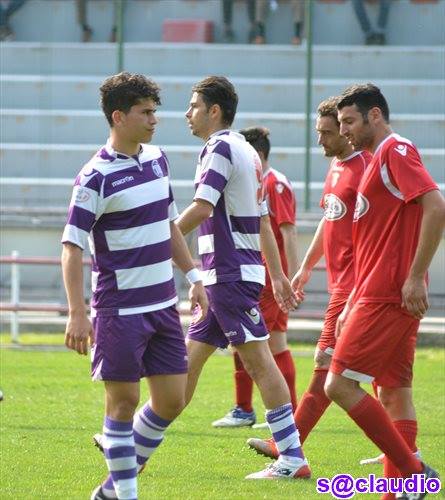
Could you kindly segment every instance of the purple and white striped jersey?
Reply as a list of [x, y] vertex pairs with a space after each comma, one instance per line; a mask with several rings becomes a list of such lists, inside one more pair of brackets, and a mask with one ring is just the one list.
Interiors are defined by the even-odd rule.
[[261, 162], [257, 153], [241, 134], [228, 130], [222, 130], [212, 134], [200, 154], [195, 177], [195, 198], [209, 201], [214, 207], [212, 215], [198, 227], [198, 250], [202, 260], [202, 275], [204, 285], [236, 281], [250, 281], [264, 284], [265, 272], [261, 257], [260, 240], [260, 217], [267, 214], [267, 207], [263, 199]]
[[113, 150], [109, 142], [83, 167], [76, 179], [67, 220], [61, 243], [70, 242], [84, 249], [88, 240], [93, 259], [92, 276], [92, 316], [127, 315], [158, 310], [168, 307], [178, 301], [173, 277], [170, 222], [177, 218], [178, 214], [170, 186], [168, 161], [164, 153], [156, 146], [142, 145], [139, 154], [129, 157]]

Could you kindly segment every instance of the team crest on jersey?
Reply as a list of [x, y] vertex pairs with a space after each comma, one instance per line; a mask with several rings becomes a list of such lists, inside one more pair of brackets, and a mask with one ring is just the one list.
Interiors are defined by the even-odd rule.
[[75, 199], [75, 202], [80, 203], [84, 203], [89, 200], [90, 196], [89, 192], [83, 188], [81, 186], [77, 191]]
[[151, 163], [152, 169], [155, 175], [160, 178], [161, 177], [164, 175], [161, 167], [157, 159], [154, 159]]
[[323, 204], [324, 202], [324, 216], [326, 220], [333, 221], [341, 219], [347, 212], [347, 208], [345, 204], [339, 197], [332, 193], [329, 193], [324, 196]]
[[279, 193], [277, 194], [282, 194], [284, 190], [284, 185], [281, 183], [277, 183], [276, 186], [276, 191]]
[[356, 203], [353, 218], [354, 221], [356, 221], [364, 215], [366, 214], [369, 209], [369, 202], [365, 196], [364, 196], [359, 192], [357, 195]]

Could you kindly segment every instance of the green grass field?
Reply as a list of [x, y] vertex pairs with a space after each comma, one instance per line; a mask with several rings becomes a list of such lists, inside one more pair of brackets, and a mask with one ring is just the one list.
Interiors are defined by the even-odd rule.
[[[329, 477], [342, 472], [359, 477], [371, 473], [380, 474], [381, 466], [358, 466], [359, 459], [376, 455], [378, 451], [345, 416], [339, 408], [331, 406], [305, 445], [305, 452], [311, 464], [314, 478], [308, 481], [244, 481], [244, 476], [263, 467], [268, 460], [248, 450], [245, 444], [246, 439], [255, 435], [266, 438], [268, 431], [247, 429], [231, 430], [212, 429], [211, 421], [222, 416], [233, 405], [232, 362], [230, 357], [214, 355], [210, 360], [203, 374], [194, 400], [168, 431], [166, 439], [139, 479], [139, 498], [160, 500], [189, 499], [293, 499], [332, 498], [316, 494], [316, 477]], [[101, 455], [92, 444], [91, 435], [101, 430], [103, 407], [103, 389], [101, 383], [92, 383], [89, 378], [89, 359], [70, 352], [41, 352], [1, 349], [1, 386], [5, 399], [0, 405], [1, 416], [0, 499], [88, 499], [93, 488], [105, 477], [105, 464]], [[443, 475], [445, 471], [445, 351], [440, 349], [418, 349], [415, 379], [415, 395], [420, 431], [418, 442], [424, 458]], [[305, 389], [312, 370], [311, 347], [295, 345], [299, 395]], [[255, 407], [262, 420], [263, 407], [256, 392]], [[60, 337], [38, 336], [39, 341], [60, 342]], [[377, 495], [356, 495], [356, 498], [378, 498]], [[430, 498], [445, 498], [442, 492]], [[34, 335], [23, 339], [33, 342]]]

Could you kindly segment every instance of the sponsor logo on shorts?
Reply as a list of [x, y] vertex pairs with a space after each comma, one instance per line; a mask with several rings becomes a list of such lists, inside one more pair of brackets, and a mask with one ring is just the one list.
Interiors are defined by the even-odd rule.
[[356, 221], [364, 215], [366, 214], [369, 209], [369, 202], [365, 196], [364, 196], [359, 192], [357, 196], [354, 214], [353, 216], [353, 220]]
[[333, 221], [341, 219], [347, 212], [347, 208], [345, 204], [339, 197], [332, 193], [327, 193], [329, 194], [325, 194], [323, 202], [324, 202], [324, 216], [326, 220]]
[[151, 164], [152, 168], [153, 171], [156, 176], [160, 178], [161, 177], [164, 175], [161, 167], [158, 161], [157, 159], [153, 160]]
[[224, 335], [228, 338], [229, 338], [233, 337], [237, 335], [237, 332], [235, 331], [230, 331], [228, 332], [224, 332]]
[[134, 177], [132, 176], [127, 176], [125, 177], [120, 179], [113, 182], [112, 183], [112, 187], [115, 187], [134, 180]]
[[251, 308], [249, 311], [245, 311], [245, 313], [254, 324], [257, 325], [259, 324], [261, 318], [260, 315], [259, 311], [255, 308]]

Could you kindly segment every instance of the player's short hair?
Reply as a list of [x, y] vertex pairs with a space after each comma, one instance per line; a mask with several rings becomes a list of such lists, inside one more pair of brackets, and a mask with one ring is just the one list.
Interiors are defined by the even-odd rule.
[[126, 72], [122, 72], [106, 79], [100, 87], [100, 101], [102, 109], [109, 124], [113, 127], [112, 113], [117, 110], [127, 113], [130, 111], [131, 107], [137, 104], [143, 99], [152, 99], [157, 105], [161, 105], [160, 92], [160, 87], [152, 80], [141, 74], [133, 74]]
[[232, 83], [225, 76], [209, 76], [204, 79], [193, 86], [192, 91], [200, 94], [207, 108], [215, 104], [219, 105], [221, 110], [223, 123], [228, 126], [232, 124], [234, 120], [237, 108], [238, 100], [238, 96]]
[[320, 102], [317, 108], [317, 113], [319, 117], [332, 117], [338, 127], [340, 127], [340, 124], [338, 120], [338, 112], [337, 107], [338, 97], [332, 96]]
[[269, 155], [270, 149], [270, 144], [269, 135], [270, 133], [268, 129], [263, 127], [250, 127], [248, 128], [242, 129], [239, 131], [254, 148], [258, 152], [262, 152], [266, 161]]
[[366, 83], [368, 84], [353, 85], [344, 90], [340, 96], [337, 105], [339, 110], [347, 106], [351, 106], [355, 104], [357, 108], [366, 121], [369, 110], [375, 107], [380, 109], [386, 122], [389, 123], [389, 108], [385, 98], [378, 87], [371, 83]]

